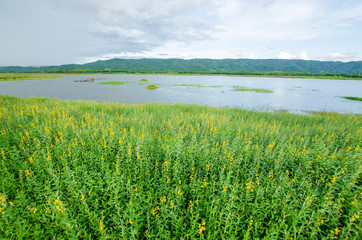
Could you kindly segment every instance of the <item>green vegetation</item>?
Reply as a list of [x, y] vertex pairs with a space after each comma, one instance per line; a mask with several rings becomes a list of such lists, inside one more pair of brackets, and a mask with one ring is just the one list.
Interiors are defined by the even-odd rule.
[[360, 101], [362, 101], [362, 98], [358, 97], [346, 96], [347, 97], [343, 97], [343, 98], [351, 100]]
[[146, 79], [142, 79], [138, 81], [142, 82], [148, 82], [148, 80]]
[[331, 114], [307, 116], [284, 113], [262, 113], [242, 110], [183, 105], [138, 104], [132, 105], [109, 103], [62, 101], [43, 98], [20, 98], [0, 96], [0, 238], [7, 239], [184, 239], [332, 239], [360, 239], [362, 223], [361, 151], [362, 123], [360, 115], [347, 115]]
[[249, 88], [241, 86], [233, 86], [235, 92], [236, 91], [250, 91], [264, 93], [273, 93], [273, 91], [265, 89], [257, 88]]
[[130, 82], [122, 81], [111, 81], [107, 82], [101, 82], [97, 84], [112, 85], [124, 85]]
[[25, 74], [17, 73], [18, 74], [10, 73], [0, 73], [0, 81], [13, 81], [30, 80], [35, 80], [46, 79], [63, 78], [62, 76], [42, 76]]
[[62, 73], [80, 74], [111, 73], [136, 74], [157, 74], [218, 75], [237, 76], [260, 77], [312, 78], [325, 79], [345, 79], [362, 80], [362, 61], [350, 62], [337, 62], [319, 61], [297, 60], [267, 59], [194, 59], [187, 60], [179, 59], [111, 59], [109, 60], [99, 61], [80, 65], [74, 64], [56, 66], [34, 67], [0, 67], [0, 72], [31, 72]]
[[148, 84], [150, 85], [146, 86], [146, 89], [158, 89], [159, 87], [155, 84]]

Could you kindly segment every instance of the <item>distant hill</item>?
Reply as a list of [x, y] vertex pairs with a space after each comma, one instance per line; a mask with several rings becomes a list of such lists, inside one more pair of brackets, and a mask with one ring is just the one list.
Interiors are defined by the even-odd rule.
[[31, 67], [20, 67], [16, 66], [0, 67], [0, 72], [52, 72], [63, 71], [67, 72], [86, 71], [101, 71], [137, 72], [141, 73], [150, 72], [182, 72], [189, 73], [193, 72], [212, 73], [274, 73], [295, 73], [332, 74], [362, 74], [362, 61], [348, 62], [317, 61], [311, 60], [293, 60], [271, 59], [192, 59], [188, 60], [180, 59], [111, 59], [109, 60], [104, 60], [83, 64], [74, 64], [55, 66]]

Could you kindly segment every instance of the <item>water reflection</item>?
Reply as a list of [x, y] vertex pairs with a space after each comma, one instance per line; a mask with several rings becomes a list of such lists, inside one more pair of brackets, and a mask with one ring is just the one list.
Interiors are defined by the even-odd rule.
[[[362, 97], [362, 81], [325, 80], [313, 79], [262, 78], [215, 76], [180, 76], [158, 75], [95, 75], [95, 82], [75, 82], [75, 80], [84, 79], [90, 75], [66, 75], [66, 78], [28, 81], [6, 82], [0, 82], [0, 94], [21, 97], [31, 97], [40, 96], [60, 99], [131, 103], [159, 103], [172, 104], [176, 103], [197, 104], [221, 107], [236, 107], [266, 111], [285, 110], [300, 113], [306, 111], [326, 111], [344, 113], [355, 113], [362, 114], [362, 103], [341, 98], [341, 96], [349, 96]], [[233, 86], [242, 86], [250, 88], [261, 88], [271, 90], [275, 93], [238, 92], [233, 90]], [[103, 85], [98, 83], [109, 81], [128, 81], [126, 85]], [[144, 89], [147, 84], [159, 84], [160, 88], [156, 90]], [[139, 82], [140, 79], [149, 79], [146, 84]], [[195, 86], [174, 86], [182, 84]]]

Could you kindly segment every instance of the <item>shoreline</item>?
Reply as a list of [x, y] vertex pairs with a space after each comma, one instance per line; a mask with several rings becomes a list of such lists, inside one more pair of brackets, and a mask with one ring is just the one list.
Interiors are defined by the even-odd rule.
[[[333, 76], [328, 76], [308, 75], [287, 75], [279, 74], [281, 75], [267, 73], [263, 74], [262, 73], [258, 74], [228, 73], [191, 73], [169, 72], [94, 72], [88, 71], [90, 72], [67, 72], [63, 73], [59, 72], [39, 72], [25, 73], [27, 72], [19, 73], [0, 73], [0, 81], [8, 81], [6, 80], [2, 80], [2, 75], [19, 75], [34, 76], [32, 75], [39, 76], [47, 76], [52, 75], [50, 76], [69, 75], [160, 75], [183, 76], [220, 76], [241, 77], [267, 78], [280, 78], [303, 79], [314, 79], [337, 80], [352, 80], [361, 81], [362, 77], [358, 77], [354, 78], [353, 77]], [[19, 79], [22, 80], [37, 80], [35, 79]], [[47, 79], [46, 77], [41, 79]]]

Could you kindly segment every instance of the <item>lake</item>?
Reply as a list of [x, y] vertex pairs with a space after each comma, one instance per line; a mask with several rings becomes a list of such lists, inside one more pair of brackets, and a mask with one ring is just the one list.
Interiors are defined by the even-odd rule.
[[[350, 80], [305, 79], [240, 77], [226, 76], [194, 76], [172, 75], [66, 75], [63, 79], [30, 80], [22, 81], [0, 82], [0, 95], [23, 97], [46, 97], [67, 100], [78, 100], [128, 103], [154, 103], [173, 104], [177, 103], [194, 104], [222, 107], [235, 107], [263, 111], [286, 111], [296, 113], [303, 113], [307, 111], [321, 111], [362, 114], [362, 102], [344, 99], [340, 96], [347, 96], [362, 97], [362, 81]], [[268, 89], [274, 93], [265, 93], [246, 91], [234, 91], [234, 86]], [[126, 81], [125, 85], [104, 85], [98, 83], [111, 81]], [[95, 82], [74, 82], [83, 79], [89, 76], [95, 76]], [[158, 84], [159, 89], [151, 90], [144, 88], [149, 84]], [[149, 82], [140, 82], [139, 79], [147, 79]]]

